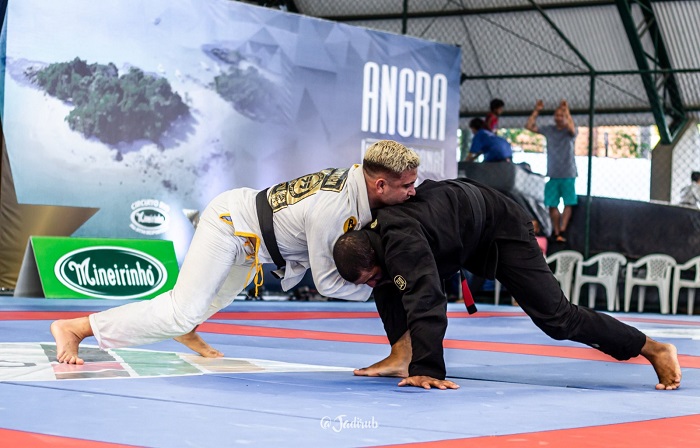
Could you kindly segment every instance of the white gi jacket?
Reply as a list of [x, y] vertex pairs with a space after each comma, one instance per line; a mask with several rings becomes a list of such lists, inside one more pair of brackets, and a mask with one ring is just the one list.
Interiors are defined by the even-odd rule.
[[[344, 280], [338, 274], [332, 255], [333, 246], [338, 237], [349, 230], [358, 229], [372, 221], [366, 185], [361, 165], [355, 165], [348, 169], [328, 169], [276, 185], [268, 190], [268, 199], [273, 209], [274, 230], [280, 252], [286, 263], [285, 276], [280, 283], [285, 292], [299, 283], [307, 269], [311, 269], [315, 286], [321, 295], [334, 298], [357, 301], [367, 301], [372, 289], [364, 285], [355, 285]], [[255, 205], [256, 190], [238, 189], [231, 192], [229, 206], [236, 235], [261, 239], [258, 256], [260, 262], [273, 262], [262, 238]]]
[[[210, 202], [203, 213], [173, 289], [152, 299], [135, 302], [90, 315], [90, 325], [101, 348], [115, 348], [148, 344], [185, 334], [232, 302], [254, 277], [262, 275], [261, 262], [273, 262], [263, 242], [255, 204], [256, 189], [240, 188], [222, 193]], [[274, 186], [268, 191], [268, 198], [273, 210], [273, 225], [280, 252], [287, 265], [282, 287], [287, 290], [299, 283], [307, 269], [311, 268], [315, 285], [320, 293], [329, 297], [358, 301], [367, 300], [373, 289], [365, 285], [355, 285], [342, 279], [337, 272], [332, 256], [333, 244], [346, 231], [364, 226], [372, 220], [364, 176], [360, 164], [348, 169], [329, 169]]]

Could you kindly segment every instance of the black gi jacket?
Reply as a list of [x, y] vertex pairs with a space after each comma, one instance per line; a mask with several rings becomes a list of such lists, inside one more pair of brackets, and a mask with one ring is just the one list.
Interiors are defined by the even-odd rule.
[[392, 346], [409, 329], [412, 343], [413, 358], [409, 368], [409, 376], [425, 375], [440, 379], [446, 378], [442, 344], [447, 326], [446, 306], [447, 302], [443, 286], [444, 280], [464, 268], [477, 275], [491, 279], [495, 276], [498, 254], [497, 240], [504, 239], [527, 241], [531, 218], [519, 205], [504, 195], [488, 187], [466, 179], [439, 181], [426, 180], [416, 190], [416, 196], [405, 203], [379, 209], [375, 221], [364, 229], [370, 229], [370, 242], [377, 252], [386, 276], [392, 282], [379, 285], [374, 289], [374, 297]]

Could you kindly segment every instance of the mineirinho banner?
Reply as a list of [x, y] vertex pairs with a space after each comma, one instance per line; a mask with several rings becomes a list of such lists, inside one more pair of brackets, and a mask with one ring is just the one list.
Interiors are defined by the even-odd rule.
[[172, 241], [161, 240], [111, 239], [53, 237], [34, 236], [29, 239], [14, 295], [20, 297], [121, 299], [148, 299], [173, 288], [178, 274], [178, 265]]

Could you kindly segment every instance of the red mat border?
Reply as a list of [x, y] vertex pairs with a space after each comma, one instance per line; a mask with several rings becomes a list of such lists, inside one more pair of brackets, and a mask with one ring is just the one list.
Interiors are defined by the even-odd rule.
[[3, 446], [10, 447], [33, 448], [45, 447], [60, 448], [131, 448], [135, 445], [127, 445], [67, 437], [15, 430], [0, 428], [0, 440]]
[[607, 425], [495, 436], [487, 436], [405, 444], [384, 445], [380, 447], [405, 448], [501, 448], [505, 447], [522, 448], [540, 448], [544, 447], [567, 448], [612, 448], [623, 447], [646, 448], [687, 448], [696, 446], [700, 437], [700, 414]]

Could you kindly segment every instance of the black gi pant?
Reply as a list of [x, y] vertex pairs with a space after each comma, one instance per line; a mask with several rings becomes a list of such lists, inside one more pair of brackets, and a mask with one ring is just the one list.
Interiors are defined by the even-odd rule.
[[[498, 258], [496, 277], [508, 290], [523, 310], [544, 333], [556, 340], [569, 340], [585, 344], [601, 351], [618, 360], [626, 360], [639, 355], [647, 337], [638, 330], [606, 314], [597, 312], [589, 308], [571, 304], [564, 294], [544, 258], [530, 225], [530, 241], [506, 240], [497, 240]], [[400, 301], [400, 296], [390, 294], [375, 294], [376, 305], [383, 322], [389, 340], [392, 345], [408, 330], [405, 311]], [[385, 285], [380, 288], [393, 288], [393, 285]]]
[[601, 351], [618, 360], [626, 360], [639, 355], [647, 337], [640, 331], [606, 314], [597, 312], [589, 308], [571, 304], [562, 291], [558, 282], [551, 271], [534, 236], [534, 232], [530, 229], [530, 242], [504, 240], [498, 241], [498, 261], [496, 277], [508, 290], [523, 310], [541, 330], [554, 339], [559, 340], [569, 340], [585, 344]]

